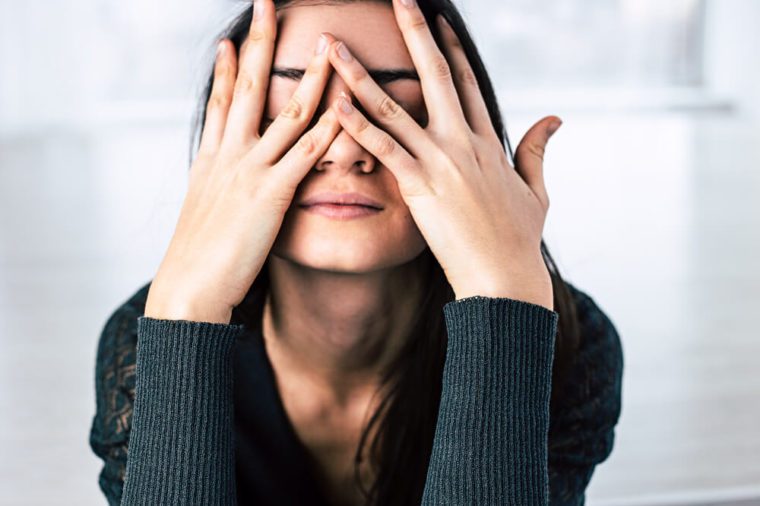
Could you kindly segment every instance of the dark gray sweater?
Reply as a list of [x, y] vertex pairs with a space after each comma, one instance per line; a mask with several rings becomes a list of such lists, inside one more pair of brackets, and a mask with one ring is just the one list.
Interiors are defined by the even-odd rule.
[[[426, 505], [514, 505], [581, 504], [594, 467], [609, 455], [620, 410], [622, 351], [616, 329], [590, 297], [571, 286], [584, 336], [575, 368], [579, 389], [570, 391], [565, 413], [553, 421], [549, 416], [554, 343], [559, 314], [534, 304], [506, 298], [472, 297], [447, 303], [443, 309], [448, 338], [439, 413], [422, 502]], [[138, 293], [109, 319], [99, 345], [96, 371], [97, 409], [90, 436], [91, 447], [106, 462], [99, 482], [111, 504], [136, 505], [181, 504], [237, 504], [239, 486], [236, 482], [235, 415], [233, 366], [236, 340], [245, 330], [244, 325], [150, 319], [142, 316], [143, 305], [133, 306]], [[131, 331], [136, 341], [131, 360], [122, 338]], [[118, 395], [130, 401], [119, 404]]]

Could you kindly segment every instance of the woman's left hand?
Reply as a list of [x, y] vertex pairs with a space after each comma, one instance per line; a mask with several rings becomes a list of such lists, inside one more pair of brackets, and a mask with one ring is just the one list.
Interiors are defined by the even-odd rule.
[[540, 244], [549, 202], [543, 178], [543, 155], [548, 139], [562, 123], [556, 116], [549, 116], [536, 123], [525, 135], [515, 153], [516, 171], [511, 167], [501, 142], [492, 125], [486, 105], [466, 56], [454, 32], [442, 17], [438, 17], [445, 44], [446, 56], [440, 51], [418, 6], [407, 7], [393, 0], [396, 19], [419, 76], [429, 121], [424, 129], [376, 83], [356, 58], [343, 59], [340, 55], [343, 42], [333, 42], [328, 53], [333, 66], [364, 108], [382, 128], [376, 127], [343, 96], [333, 105], [343, 128], [392, 172], [398, 183], [399, 190], [425, 240], [441, 266], [458, 299], [472, 296], [505, 297], [530, 302], [553, 310], [553, 295], [550, 275], [541, 255]]

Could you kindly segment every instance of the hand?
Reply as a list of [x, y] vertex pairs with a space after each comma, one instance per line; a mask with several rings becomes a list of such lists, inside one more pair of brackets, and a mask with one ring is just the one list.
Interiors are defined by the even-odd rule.
[[445, 57], [438, 48], [422, 13], [416, 4], [409, 8], [394, 0], [393, 5], [397, 21], [419, 76], [430, 121], [424, 129], [402, 108], [389, 97], [355, 58], [343, 59], [340, 55], [346, 44], [331, 37], [330, 61], [364, 108], [382, 128], [376, 127], [355, 108], [350, 107], [350, 99], [345, 95], [333, 105], [343, 128], [392, 172], [397, 181], [401, 195], [432, 252], [440, 263], [458, 299], [476, 295], [513, 298], [553, 308], [551, 277], [539, 250], [549, 202], [543, 179], [543, 155], [548, 139], [562, 123], [556, 116], [544, 118], [532, 127], [518, 146], [515, 157], [517, 172], [510, 166], [501, 142], [492, 125], [485, 103], [464, 52], [454, 32], [440, 15], [438, 20], [445, 40]]
[[152, 318], [229, 323], [233, 307], [241, 303], [264, 264], [299, 184], [327, 149], [341, 128], [333, 111], [328, 108], [313, 128], [301, 136], [318, 106], [332, 69], [325, 53], [315, 54], [289, 103], [271, 124], [263, 135], [259, 136], [270, 76], [276, 33], [275, 9], [271, 0], [262, 0], [255, 3], [263, 7], [263, 16], [252, 21], [249, 36], [241, 51], [239, 69], [235, 49], [229, 40], [222, 41], [215, 65], [214, 80], [198, 154], [190, 171], [189, 186], [169, 248], [151, 285], [144, 315]]

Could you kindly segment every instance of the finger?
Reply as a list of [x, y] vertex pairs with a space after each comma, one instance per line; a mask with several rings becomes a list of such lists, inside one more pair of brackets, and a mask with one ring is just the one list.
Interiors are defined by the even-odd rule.
[[417, 5], [416, 1], [410, 0], [411, 6], [407, 7], [398, 0], [393, 0], [394, 12], [403, 37], [408, 48], [415, 67], [420, 75], [421, 85], [430, 120], [430, 125], [445, 130], [452, 128], [462, 131], [469, 130], [451, 75], [451, 69], [445, 57], [436, 44], [423, 13]]
[[444, 50], [451, 67], [454, 82], [467, 120], [472, 130], [477, 134], [485, 137], [489, 136], [498, 140], [484, 99], [474, 73], [459, 39], [447, 20], [440, 14], [436, 17], [444, 43]]
[[390, 134], [371, 124], [367, 118], [351, 105], [350, 98], [342, 91], [340, 98], [332, 104], [342, 128], [393, 173], [399, 183], [403, 184], [421, 175], [421, 168], [419, 164]]
[[240, 62], [228, 119], [227, 132], [223, 143], [231, 142], [236, 145], [248, 143], [258, 136], [262, 116], [270, 77], [276, 31], [276, 14], [272, 0], [254, 0], [253, 15], [248, 35], [241, 48]]
[[224, 134], [234, 84], [237, 71], [237, 58], [233, 47], [228, 40], [224, 39], [218, 45], [212, 88], [206, 108], [205, 118], [201, 141], [199, 147], [199, 153], [214, 155], [218, 150]]
[[556, 131], [562, 123], [561, 119], [555, 116], [549, 116], [534, 124], [525, 135], [516, 149], [515, 162], [517, 172], [528, 185], [547, 209], [549, 205], [549, 199], [546, 191], [543, 172], [543, 162], [545, 150], [549, 139]]
[[330, 62], [349, 87], [367, 113], [405, 146], [416, 158], [430, 151], [434, 144], [425, 130], [396, 102], [375, 82], [362, 64], [352, 55], [345, 42], [337, 41], [331, 45], [329, 53]]
[[276, 178], [278, 182], [284, 184], [288, 188], [295, 191], [297, 186], [314, 166], [330, 145], [340, 129], [340, 125], [332, 108], [327, 108], [314, 127], [305, 133], [280, 160], [277, 164], [271, 167], [271, 177]]
[[329, 63], [326, 49], [329, 42], [326, 36], [320, 35], [316, 45], [314, 54], [297, 87], [287, 104], [267, 129], [255, 147], [262, 162], [271, 164], [280, 158], [285, 151], [290, 147], [309, 124], [320, 102], [332, 68]]

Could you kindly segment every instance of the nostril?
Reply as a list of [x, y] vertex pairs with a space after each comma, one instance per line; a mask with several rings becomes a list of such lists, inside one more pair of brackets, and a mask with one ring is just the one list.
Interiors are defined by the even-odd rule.
[[318, 171], [323, 172], [329, 168], [332, 164], [332, 160], [326, 159], [328, 160], [321, 160], [316, 163], [315, 168]]

